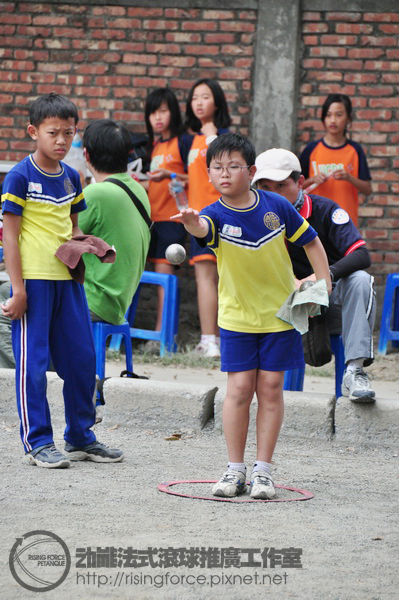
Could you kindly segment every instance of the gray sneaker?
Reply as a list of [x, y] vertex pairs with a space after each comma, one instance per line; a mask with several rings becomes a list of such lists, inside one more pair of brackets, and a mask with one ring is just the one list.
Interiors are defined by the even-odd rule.
[[65, 444], [65, 451], [67, 456], [73, 461], [90, 460], [96, 462], [119, 462], [123, 460], [124, 456], [122, 451], [118, 449], [111, 449], [97, 440], [86, 446], [82, 447], [75, 447], [67, 442]]
[[276, 494], [273, 479], [270, 473], [266, 471], [257, 470], [252, 472], [250, 482], [250, 497], [256, 499], [270, 499], [274, 498]]
[[70, 460], [56, 448], [54, 444], [47, 444], [33, 450], [25, 455], [25, 460], [30, 464], [46, 468], [68, 468], [71, 464]]
[[246, 475], [240, 471], [236, 471], [228, 470], [223, 475], [219, 481], [212, 487], [212, 493], [214, 496], [233, 497], [245, 493], [247, 489], [246, 482]]
[[368, 376], [362, 368], [356, 368], [355, 371], [345, 371], [343, 378], [341, 389], [342, 395], [348, 397], [352, 402], [359, 403], [371, 403], [375, 402], [375, 393], [371, 388], [370, 382]]

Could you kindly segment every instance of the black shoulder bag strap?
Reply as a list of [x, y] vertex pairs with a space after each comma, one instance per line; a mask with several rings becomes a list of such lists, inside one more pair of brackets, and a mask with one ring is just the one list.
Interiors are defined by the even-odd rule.
[[152, 227], [153, 227], [153, 223], [149, 217], [143, 205], [137, 197], [131, 190], [130, 188], [121, 181], [117, 179], [113, 178], [108, 178], [103, 182], [110, 182], [117, 185], [121, 188], [128, 194], [142, 217], [151, 231]]

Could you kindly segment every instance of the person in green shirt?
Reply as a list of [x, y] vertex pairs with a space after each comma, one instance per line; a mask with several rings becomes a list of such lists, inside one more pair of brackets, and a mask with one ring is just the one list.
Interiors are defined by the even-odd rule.
[[125, 319], [125, 315], [140, 281], [145, 265], [150, 239], [149, 227], [136, 207], [128, 193], [109, 180], [111, 178], [119, 181], [130, 189], [144, 208], [150, 218], [150, 204], [146, 192], [142, 186], [130, 177], [126, 170], [131, 149], [131, 138], [126, 128], [109, 119], [100, 119], [90, 123], [85, 130], [83, 138], [84, 153], [87, 165], [96, 182], [87, 186], [84, 190], [87, 209], [79, 214], [79, 226], [84, 234], [90, 234], [103, 239], [116, 250], [116, 261], [112, 264], [101, 263], [96, 256], [87, 253], [83, 255], [86, 268], [84, 286], [91, 315], [93, 321], [105, 321], [115, 325], [122, 324]]

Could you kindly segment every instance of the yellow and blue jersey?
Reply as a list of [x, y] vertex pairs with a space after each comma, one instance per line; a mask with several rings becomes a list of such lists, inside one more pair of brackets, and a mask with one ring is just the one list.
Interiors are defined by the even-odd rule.
[[293, 269], [286, 245], [286, 240], [303, 247], [317, 237], [317, 233], [286, 199], [275, 193], [252, 190], [256, 196], [253, 205], [248, 208], [240, 209], [228, 205], [221, 199], [200, 211], [201, 216], [208, 220], [210, 226], [206, 239], [196, 241], [207, 244], [214, 252], [217, 258], [219, 278], [219, 304], [218, 323], [220, 327], [232, 331], [252, 333], [263, 333], [276, 332], [292, 329], [291, 325], [285, 323], [276, 317], [276, 313], [289, 295], [295, 289]]
[[59, 247], [71, 238], [72, 232], [72, 222], [69, 215], [82, 211], [86, 208], [78, 172], [64, 163], [60, 162], [60, 172], [55, 174], [46, 173], [38, 166], [31, 155], [24, 159], [7, 174], [3, 184], [2, 204], [3, 212], [9, 212], [22, 217], [19, 243], [22, 265], [22, 275], [24, 279], [65, 280], [71, 279], [68, 269], [54, 254]]

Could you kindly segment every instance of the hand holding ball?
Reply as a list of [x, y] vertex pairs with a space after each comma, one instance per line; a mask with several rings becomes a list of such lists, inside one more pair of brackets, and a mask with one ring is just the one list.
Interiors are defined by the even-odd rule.
[[179, 244], [172, 244], [167, 247], [165, 254], [166, 259], [173, 265], [178, 265], [184, 262], [186, 256], [186, 252], [184, 247]]

